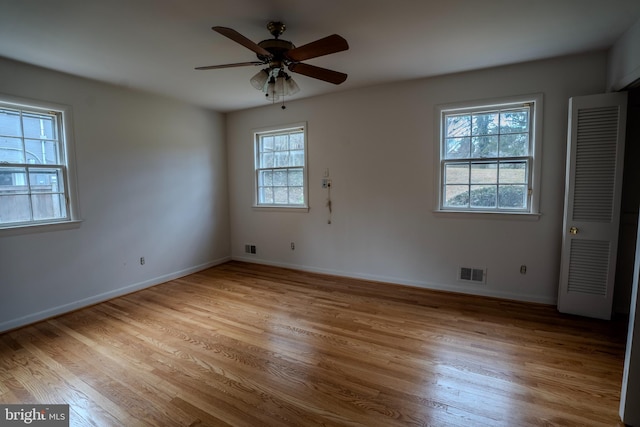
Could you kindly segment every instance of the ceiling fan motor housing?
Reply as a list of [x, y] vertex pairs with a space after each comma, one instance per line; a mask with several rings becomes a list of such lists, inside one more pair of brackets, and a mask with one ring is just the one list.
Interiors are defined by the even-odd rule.
[[268, 62], [276, 62], [281, 63], [285, 61], [284, 53], [290, 50], [295, 48], [294, 44], [289, 41], [277, 39], [267, 39], [269, 40], [264, 40], [258, 43], [258, 45], [268, 51], [272, 56], [272, 58], [266, 57], [258, 53], [257, 56], [261, 61]]

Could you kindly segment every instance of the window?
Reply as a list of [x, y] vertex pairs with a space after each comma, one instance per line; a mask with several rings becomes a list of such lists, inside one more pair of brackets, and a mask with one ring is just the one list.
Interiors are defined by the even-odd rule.
[[305, 123], [282, 128], [272, 129], [261, 131], [255, 133], [255, 169], [256, 191], [256, 206], [264, 207], [307, 208], [306, 147], [306, 140]]
[[69, 123], [70, 109], [66, 107], [21, 100], [0, 95], [0, 230], [13, 229], [21, 227], [73, 221], [76, 210], [70, 199], [72, 192], [69, 168], [70, 152], [70, 139], [66, 129]]
[[439, 143], [439, 211], [450, 211], [506, 213], [537, 213], [538, 187], [535, 181], [539, 176], [539, 144], [536, 140], [539, 136], [542, 99], [541, 94], [520, 99], [503, 100], [490, 103], [451, 106], [438, 108], [438, 119], [440, 123]]

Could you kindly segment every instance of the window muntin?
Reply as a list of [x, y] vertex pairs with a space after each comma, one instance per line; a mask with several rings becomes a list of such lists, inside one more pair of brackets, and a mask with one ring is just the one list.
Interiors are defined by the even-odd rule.
[[306, 137], [304, 124], [298, 126], [276, 129], [255, 133], [255, 143], [256, 205], [264, 207], [287, 207], [302, 208], [307, 207], [306, 174]]
[[532, 213], [535, 209], [533, 201], [535, 144], [536, 125], [535, 119], [540, 97], [536, 96], [529, 100], [497, 104], [471, 105], [439, 109], [440, 131], [440, 165], [439, 211], [451, 211], [517, 213]]
[[64, 129], [64, 118], [65, 108], [57, 110], [40, 105], [33, 106], [10, 102], [0, 99], [0, 229], [11, 229], [33, 225], [66, 222], [72, 220], [72, 210], [70, 206], [67, 147]]

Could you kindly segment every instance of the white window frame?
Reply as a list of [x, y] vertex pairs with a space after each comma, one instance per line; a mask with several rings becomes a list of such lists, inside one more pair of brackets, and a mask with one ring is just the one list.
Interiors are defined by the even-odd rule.
[[[539, 207], [540, 199], [540, 182], [542, 139], [543, 95], [539, 93], [526, 95], [439, 105], [435, 109], [435, 168], [435, 214], [446, 216], [478, 218], [484, 216], [494, 216], [536, 220], [540, 215]], [[528, 188], [528, 210], [501, 209], [445, 207], [443, 202], [444, 196], [444, 165], [448, 162], [444, 160], [445, 138], [445, 116], [453, 114], [460, 114], [487, 111], [504, 108], [516, 108], [525, 104], [530, 106], [529, 149]], [[472, 158], [480, 161], [482, 158]]]
[[[0, 107], [25, 111], [29, 112], [54, 114], [57, 118], [60, 144], [59, 157], [59, 163], [54, 166], [62, 169], [62, 173], [66, 206], [66, 216], [61, 218], [0, 224], [0, 236], [14, 235], [47, 231], [52, 231], [75, 228], [79, 227], [81, 222], [78, 201], [75, 163], [75, 149], [72, 128], [73, 130], [72, 110], [70, 106], [46, 101], [35, 100], [8, 95], [0, 94]], [[32, 164], [8, 164], [9, 166], [24, 167], [33, 167]], [[50, 167], [45, 165], [38, 165], [38, 167]]]
[[[253, 145], [254, 149], [254, 202], [253, 207], [258, 209], [267, 210], [271, 209], [279, 211], [284, 211], [288, 210], [298, 212], [307, 212], [309, 208], [308, 197], [308, 164], [307, 123], [305, 122], [291, 124], [278, 126], [272, 126], [253, 130], [254, 141]], [[266, 136], [287, 133], [301, 129], [303, 133], [304, 155], [304, 163], [301, 168], [303, 169], [303, 190], [304, 204], [298, 204], [261, 203], [259, 199], [259, 190], [260, 192], [259, 177], [260, 171], [266, 169], [278, 169], [274, 167], [262, 167], [260, 159], [260, 153], [259, 146], [261, 137]], [[281, 167], [280, 169], [285, 170], [293, 167]]]

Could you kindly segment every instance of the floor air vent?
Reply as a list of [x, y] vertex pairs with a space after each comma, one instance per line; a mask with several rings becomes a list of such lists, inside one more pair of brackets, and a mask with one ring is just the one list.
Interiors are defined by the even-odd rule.
[[486, 283], [486, 268], [462, 267], [458, 267], [458, 275], [457, 279], [461, 281], [477, 283], [482, 284]]

